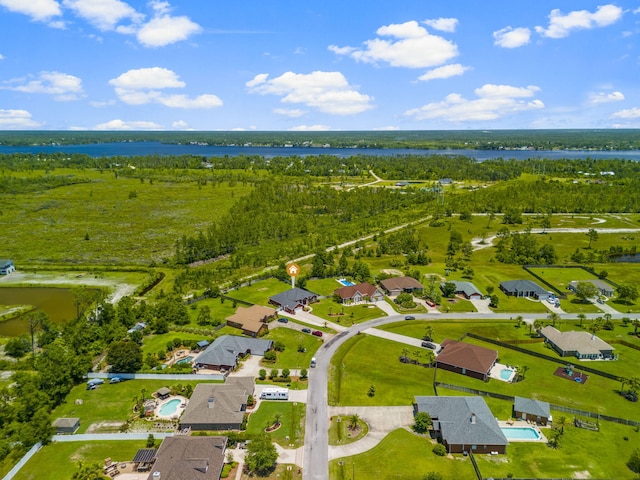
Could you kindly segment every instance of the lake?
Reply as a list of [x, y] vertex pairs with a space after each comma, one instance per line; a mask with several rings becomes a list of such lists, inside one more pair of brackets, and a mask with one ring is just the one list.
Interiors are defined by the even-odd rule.
[[[62, 323], [72, 320], [76, 317], [76, 308], [74, 302], [74, 297], [70, 289], [66, 288], [38, 287], [2, 287], [0, 290], [0, 305], [32, 305], [46, 313], [53, 322]], [[0, 321], [0, 336], [17, 336], [29, 333], [29, 326], [26, 315], [5, 321]]]
[[153, 155], [168, 156], [191, 155], [206, 157], [258, 156], [268, 158], [287, 156], [299, 156], [330, 155], [340, 157], [348, 157], [360, 155], [367, 156], [435, 155], [468, 156], [479, 161], [498, 158], [525, 160], [529, 158], [568, 159], [624, 159], [640, 161], [640, 151], [597, 151], [575, 150], [534, 151], [522, 150], [434, 150], [412, 149], [342, 148], [296, 147], [221, 146], [182, 144], [166, 144], [159, 142], [117, 142], [111, 143], [73, 145], [17, 146], [0, 145], [0, 154], [26, 153], [37, 154], [51, 154], [55, 153], [84, 154], [93, 157], [140, 156]]

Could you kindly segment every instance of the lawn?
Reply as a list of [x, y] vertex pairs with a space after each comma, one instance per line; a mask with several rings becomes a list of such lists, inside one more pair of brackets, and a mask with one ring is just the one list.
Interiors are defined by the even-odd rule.
[[306, 289], [319, 295], [330, 297], [333, 295], [335, 290], [344, 286], [334, 278], [325, 278], [321, 279], [314, 279], [306, 281]]
[[313, 315], [335, 323], [346, 325], [350, 325], [354, 323], [358, 324], [373, 319], [388, 316], [385, 312], [373, 305], [344, 305], [334, 302], [332, 299], [328, 298], [315, 303], [311, 305]]
[[368, 434], [368, 425], [362, 420], [358, 419], [356, 429], [350, 429], [351, 417], [346, 415], [344, 416], [339, 416], [331, 417], [329, 428], [329, 445], [342, 445], [355, 442]]
[[275, 278], [269, 278], [267, 279], [258, 281], [251, 284], [235, 290], [229, 291], [227, 295], [232, 298], [255, 304], [269, 306], [269, 298], [290, 288], [290, 285]]
[[[208, 306], [210, 310], [211, 319], [220, 321], [222, 323], [226, 323], [226, 318], [234, 314], [237, 308], [237, 304], [234, 308], [234, 302], [218, 297], [220, 298], [208, 298], [191, 304], [188, 308], [190, 319], [193, 326], [198, 326], [197, 321], [198, 314], [201, 308], [205, 306]], [[206, 326], [200, 328], [207, 328]]]
[[[399, 362], [404, 346], [396, 342], [360, 334], [349, 340], [339, 348], [332, 358], [329, 374], [329, 385], [328, 396], [330, 405], [352, 405], [373, 406], [384, 405], [393, 406], [410, 405], [415, 395], [432, 395], [433, 369]], [[369, 397], [368, 393], [371, 385], [375, 386], [375, 395]]]
[[[308, 368], [315, 353], [322, 344], [322, 340], [318, 337], [296, 330], [284, 327], [270, 329], [264, 339], [269, 339], [275, 342], [282, 342], [285, 346], [285, 350], [281, 352], [277, 352], [277, 361], [274, 363], [268, 363], [263, 360], [261, 362], [264, 369], [268, 372], [273, 368], [283, 369], [284, 368], [293, 369]], [[303, 345], [305, 349], [305, 352], [298, 351], [299, 346]]]
[[247, 426], [247, 433], [250, 435], [257, 435], [263, 432], [267, 426], [272, 426], [275, 422], [276, 415], [280, 415], [279, 420], [282, 426], [271, 433], [272, 439], [285, 448], [296, 448], [302, 446], [304, 441], [304, 429], [306, 405], [301, 403], [277, 401], [266, 401], [262, 400], [257, 410], [251, 412]]
[[456, 456], [455, 460], [437, 456], [431, 451], [435, 443], [426, 437], [416, 435], [404, 429], [399, 429], [392, 432], [371, 450], [355, 456], [332, 460], [329, 465], [329, 475], [331, 480], [377, 479], [392, 480], [422, 480], [426, 473], [433, 471], [441, 473], [445, 479], [470, 479], [475, 477], [471, 462], [468, 457]]
[[441, 301], [441, 306], [437, 309], [444, 313], [467, 312], [475, 312], [477, 311], [471, 302], [465, 299], [460, 298], [456, 297], [457, 298], [443, 298]]
[[70, 479], [77, 470], [79, 461], [86, 463], [97, 463], [104, 467], [104, 460], [109, 457], [117, 462], [132, 461], [138, 449], [146, 447], [146, 440], [138, 440], [136, 441], [103, 441], [69, 442], [52, 443], [39, 450], [13, 478], [17, 480], [49, 480]]
[[[170, 341], [173, 344], [174, 339], [181, 339], [184, 347], [189, 348], [190, 344], [195, 341], [207, 340], [211, 343], [214, 339], [224, 335], [242, 335], [242, 331], [236, 328], [225, 326], [215, 332], [214, 336], [206, 335], [201, 333], [177, 332], [176, 331], [163, 334], [153, 334], [144, 337], [142, 350], [144, 359], [148, 353], [158, 354], [160, 352], [165, 352]], [[197, 327], [204, 329], [213, 331], [213, 327]]]
[[75, 386], [67, 397], [66, 402], [55, 408], [51, 415], [53, 419], [63, 417], [79, 417], [81, 422], [78, 433], [86, 433], [91, 425], [101, 422], [113, 422], [117, 425], [107, 425], [96, 433], [111, 433], [118, 432], [119, 428], [118, 423], [123, 422], [133, 416], [134, 400], [144, 394], [145, 398], [150, 398], [152, 393], [162, 387], [173, 387], [190, 384], [194, 387], [203, 381], [148, 380], [128, 380], [115, 384], [106, 383], [93, 390], [86, 390], [86, 386], [82, 384]]

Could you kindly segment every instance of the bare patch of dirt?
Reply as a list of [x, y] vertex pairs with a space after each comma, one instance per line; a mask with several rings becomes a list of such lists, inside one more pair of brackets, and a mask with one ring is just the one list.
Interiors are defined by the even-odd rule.
[[402, 271], [394, 269], [384, 269], [380, 271], [385, 274], [390, 275], [402, 276], [404, 275]]
[[87, 428], [86, 433], [115, 433], [120, 432], [120, 429], [125, 422], [112, 422], [104, 421], [102, 422], [97, 422], [92, 424]]

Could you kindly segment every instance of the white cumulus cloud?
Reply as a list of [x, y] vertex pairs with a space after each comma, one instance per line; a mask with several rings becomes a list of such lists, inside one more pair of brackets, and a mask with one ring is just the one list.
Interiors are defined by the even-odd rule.
[[326, 131], [330, 130], [330, 126], [319, 124], [315, 124], [317, 125], [301, 125], [293, 127], [288, 130], [292, 131]]
[[126, 3], [120, 0], [64, 0], [63, 5], [71, 10], [78, 16], [103, 31], [114, 30], [117, 24], [122, 21], [127, 19], [135, 23], [139, 23], [144, 19], [144, 15], [140, 14], [136, 10]]
[[291, 109], [277, 108], [279, 109], [274, 109], [273, 112], [280, 115], [287, 116], [293, 118], [297, 118], [302, 116], [306, 113], [304, 110], [296, 109]]
[[640, 118], [640, 108], [636, 107], [629, 109], [624, 109], [614, 113], [611, 116], [614, 118], [622, 118], [627, 119]]
[[553, 9], [549, 15], [549, 24], [546, 28], [536, 25], [535, 29], [541, 36], [551, 38], [563, 38], [567, 36], [574, 30], [585, 29], [589, 29], [611, 25], [621, 19], [624, 13], [622, 8], [612, 4], [599, 6], [594, 13], [586, 10], [580, 10], [574, 11], [564, 14], [558, 9]]
[[0, 109], [0, 129], [14, 129], [31, 128], [41, 126], [42, 124], [33, 120], [31, 115], [28, 111], [24, 110], [4, 109]]
[[463, 75], [465, 71], [469, 70], [471, 68], [460, 64], [451, 64], [435, 68], [417, 78], [422, 81], [427, 81], [435, 79], [445, 79], [450, 77]]
[[186, 16], [171, 16], [167, 14], [163, 14], [152, 19], [138, 30], [137, 34], [137, 38], [140, 43], [147, 47], [161, 47], [185, 40], [191, 36], [200, 32], [202, 28]]
[[529, 44], [531, 33], [530, 29], [525, 27], [513, 28], [509, 26], [500, 30], [493, 32], [494, 44], [495, 45], [505, 48], [516, 48]]
[[521, 111], [540, 109], [544, 107], [543, 102], [537, 99], [527, 100], [522, 99], [533, 97], [540, 89], [536, 86], [518, 87], [503, 85], [486, 84], [481, 87], [473, 90], [478, 98], [471, 100], [467, 99], [456, 93], [448, 95], [443, 101], [431, 103], [415, 109], [408, 110], [405, 115], [413, 117], [417, 120], [434, 119], [440, 119], [452, 122], [481, 121], [494, 120]]
[[618, 91], [612, 92], [594, 92], [589, 95], [589, 102], [592, 104], [610, 103], [613, 102], [621, 101], [625, 99], [624, 95]]
[[358, 61], [369, 63], [385, 62], [394, 67], [421, 68], [437, 66], [447, 62], [458, 55], [458, 48], [454, 43], [439, 36], [432, 35], [415, 21], [411, 21], [401, 24], [392, 24], [380, 27], [376, 32], [379, 37], [364, 42], [365, 48], [329, 46], [330, 50], [339, 55], [347, 55]]
[[180, 89], [186, 87], [186, 83], [172, 70], [160, 67], [151, 67], [130, 70], [111, 80], [109, 82], [115, 89], [115, 93], [121, 101], [131, 105], [142, 105], [152, 103], [157, 103], [170, 108], [197, 109], [207, 109], [221, 106], [224, 102], [214, 94], [203, 94], [192, 98], [183, 94], [168, 94], [163, 91], [169, 88]]
[[12, 12], [19, 13], [29, 16], [33, 21], [46, 21], [54, 17], [60, 16], [62, 13], [59, 3], [55, 0], [0, 0], [0, 4]]
[[0, 89], [4, 89], [26, 93], [39, 93], [52, 95], [55, 100], [62, 101], [68, 101], [77, 100], [84, 96], [81, 79], [75, 76], [59, 72], [50, 72], [42, 71], [37, 77], [31, 76], [25, 79], [15, 79], [4, 82]]
[[116, 119], [94, 126], [94, 130], [161, 130], [162, 126], [154, 122], [148, 121], [124, 121], [120, 119]]
[[426, 21], [422, 22], [437, 30], [448, 32], [454, 32], [457, 26], [458, 22], [457, 18], [442, 18], [424, 20]]
[[281, 103], [289, 103], [302, 104], [325, 113], [340, 115], [349, 115], [363, 112], [372, 108], [373, 98], [357, 91], [340, 72], [315, 71], [309, 74], [299, 74], [292, 72], [287, 72], [276, 78], [269, 80], [267, 74], [259, 74], [246, 83], [250, 93], [264, 94], [271, 94], [281, 96]]

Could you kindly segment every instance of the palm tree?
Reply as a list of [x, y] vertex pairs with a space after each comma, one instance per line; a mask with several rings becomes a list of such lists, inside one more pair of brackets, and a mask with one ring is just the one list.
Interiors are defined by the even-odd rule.
[[408, 348], [404, 347], [402, 351], [402, 357], [405, 362], [406, 362], [409, 352]]
[[523, 321], [523, 317], [519, 315], [519, 316], [516, 317], [516, 326], [519, 328], [521, 325]]
[[556, 449], [559, 448], [560, 438], [562, 434], [560, 430], [559, 430], [555, 428], [550, 431], [550, 432], [548, 440], [548, 445], [552, 448]]
[[416, 358], [416, 363], [418, 363], [419, 359], [421, 356], [422, 352], [419, 350], [415, 350], [413, 353], [413, 354]]
[[360, 419], [359, 414], [355, 413], [349, 416], [349, 423], [348, 428], [351, 430], [355, 430], [357, 427]]
[[555, 312], [551, 312], [548, 316], [548, 320], [552, 322], [552, 326], [555, 327], [556, 323], [556, 321], [560, 320], [560, 316], [559, 314]]
[[276, 426], [280, 424], [281, 415], [280, 413], [276, 413], [274, 417], [274, 425], [276, 425]]
[[538, 335], [544, 324], [543, 324], [542, 320], [535, 320], [533, 324], [534, 329], [535, 329], [538, 334]]
[[584, 313], [580, 313], [579, 315], [578, 313], [578, 318], [580, 321], [580, 322], [579, 326], [582, 327], [584, 319], [585, 321], [586, 319], [586, 315]]
[[564, 427], [568, 424], [568, 420], [565, 416], [561, 416], [556, 419], [554, 419], [554, 426], [560, 428], [560, 434], [562, 435], [564, 432]]
[[526, 373], [529, 369], [529, 367], [525, 365], [523, 366], [517, 366], [516, 369], [516, 381], [522, 381], [525, 379]]
[[425, 328], [425, 332], [424, 339], [425, 340], [431, 341], [433, 336], [434, 330], [432, 326], [431, 325], [427, 325]]

